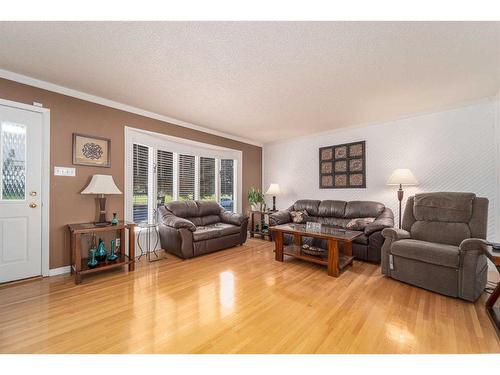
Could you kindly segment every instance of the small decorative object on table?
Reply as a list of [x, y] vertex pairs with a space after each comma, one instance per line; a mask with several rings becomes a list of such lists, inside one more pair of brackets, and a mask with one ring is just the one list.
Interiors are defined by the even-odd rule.
[[96, 258], [96, 250], [94, 249], [90, 249], [89, 252], [89, 258], [87, 264], [87, 265], [89, 268], [93, 268], [97, 266], [98, 262]]
[[113, 239], [110, 244], [110, 253], [107, 257], [107, 261], [111, 262], [116, 261], [118, 257], [115, 253], [116, 249], [115, 240]]
[[495, 252], [500, 252], [500, 243], [493, 243], [489, 242], [488, 244], [492, 247], [492, 251]]
[[302, 251], [307, 254], [315, 256], [322, 256], [326, 254], [326, 249], [323, 249], [318, 247], [310, 246], [306, 244], [302, 245]]
[[113, 213], [113, 217], [111, 221], [112, 226], [113, 225], [117, 225], [118, 224], [117, 213]]
[[105, 245], [102, 239], [99, 239], [99, 242], [96, 253], [96, 260], [99, 262], [103, 262], [105, 261], [107, 256], [107, 252], [105, 246]]
[[306, 222], [306, 231], [309, 232], [320, 233], [322, 228], [322, 227], [321, 223], [311, 222]]

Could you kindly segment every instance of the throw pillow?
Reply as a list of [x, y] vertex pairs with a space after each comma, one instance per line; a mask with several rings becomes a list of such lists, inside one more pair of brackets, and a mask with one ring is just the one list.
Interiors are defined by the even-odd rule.
[[355, 218], [350, 220], [346, 226], [346, 229], [353, 230], [364, 230], [367, 225], [374, 222], [376, 218]]
[[291, 211], [290, 214], [294, 223], [305, 223], [308, 216], [306, 211], [304, 210], [302, 211]]

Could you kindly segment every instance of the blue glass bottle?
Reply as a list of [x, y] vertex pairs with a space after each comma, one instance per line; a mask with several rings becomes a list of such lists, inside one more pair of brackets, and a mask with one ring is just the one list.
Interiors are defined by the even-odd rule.
[[103, 262], [105, 261], [107, 256], [107, 252], [105, 246], [105, 245], [102, 239], [99, 239], [99, 242], [96, 253], [96, 258], [98, 262]]
[[96, 258], [96, 250], [94, 249], [90, 249], [89, 252], [89, 258], [87, 264], [87, 265], [89, 268], [93, 268], [97, 266], [98, 262]]
[[112, 225], [116, 225], [118, 224], [117, 213], [113, 213], [113, 219], [112, 217], [111, 223]]
[[111, 240], [111, 253], [107, 256], [107, 260], [111, 262], [116, 260], [118, 257], [115, 253], [115, 239]]

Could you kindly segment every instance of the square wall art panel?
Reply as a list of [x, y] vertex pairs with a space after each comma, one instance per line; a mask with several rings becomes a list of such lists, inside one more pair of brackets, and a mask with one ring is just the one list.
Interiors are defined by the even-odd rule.
[[319, 148], [319, 183], [321, 189], [330, 188], [366, 188], [366, 155], [365, 140], [351, 143]]

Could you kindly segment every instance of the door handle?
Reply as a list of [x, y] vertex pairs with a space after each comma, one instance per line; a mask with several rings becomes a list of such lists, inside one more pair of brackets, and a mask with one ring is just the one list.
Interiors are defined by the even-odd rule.
[[29, 207], [32, 208], [36, 208], [37, 206], [37, 204], [32, 202], [32, 203], [29, 204]]
[[37, 196], [37, 192], [36, 191], [32, 191], [28, 194], [31, 196]]

